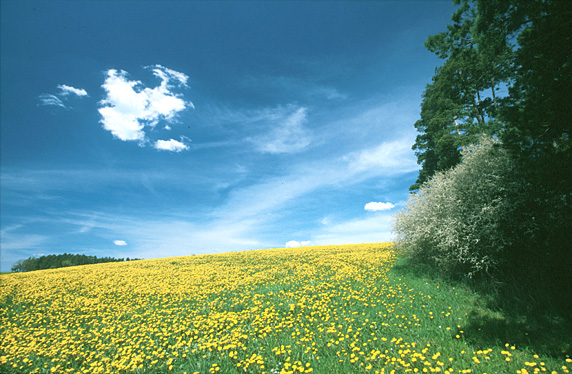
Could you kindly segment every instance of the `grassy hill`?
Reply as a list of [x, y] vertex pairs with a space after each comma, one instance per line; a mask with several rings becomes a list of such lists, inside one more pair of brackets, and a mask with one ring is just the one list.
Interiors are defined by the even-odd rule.
[[560, 351], [536, 349], [533, 340], [503, 341], [495, 338], [485, 339], [487, 326], [475, 324], [476, 318], [503, 319], [486, 306], [480, 297], [465, 287], [453, 287], [438, 280], [414, 274], [398, 260], [389, 243], [375, 244], [274, 249], [91, 265], [0, 276], [0, 372], [5, 373], [250, 373], [418, 373], [437, 372], [460, 373], [520, 373], [549, 372], [567, 373], [572, 366], [569, 342], [554, 341]]

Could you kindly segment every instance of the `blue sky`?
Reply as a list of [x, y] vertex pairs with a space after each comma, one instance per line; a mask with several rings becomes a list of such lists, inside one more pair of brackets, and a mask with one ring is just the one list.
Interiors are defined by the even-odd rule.
[[391, 241], [391, 216], [402, 207], [419, 169], [412, 149], [423, 90], [440, 61], [422, 46], [427, 36], [444, 30], [454, 9], [449, 1], [347, 2], [243, 2], [1, 1], [1, 271], [8, 271], [14, 261], [28, 257], [68, 252], [102, 256], [151, 258], [299, 245], [318, 245]]

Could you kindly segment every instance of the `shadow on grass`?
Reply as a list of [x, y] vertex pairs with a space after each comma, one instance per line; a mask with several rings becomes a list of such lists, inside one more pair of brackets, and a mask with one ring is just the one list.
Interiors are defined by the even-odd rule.
[[465, 327], [465, 336], [466, 340], [483, 348], [493, 346], [503, 346], [507, 343], [522, 348], [527, 348], [536, 353], [551, 356], [557, 358], [562, 356], [564, 352], [570, 352], [571, 347], [572, 325], [569, 320], [549, 313], [541, 315], [526, 315], [522, 314], [516, 315], [504, 309], [500, 311], [501, 316], [493, 315], [486, 310], [475, 310], [469, 314], [469, 325]]
[[400, 258], [394, 268], [396, 273], [418, 278], [426, 278], [443, 282], [455, 287], [468, 289], [476, 295], [468, 317], [468, 323], [463, 326], [465, 340], [481, 350], [495, 346], [504, 347], [506, 343], [522, 348], [529, 349], [536, 353], [556, 357], [562, 357], [564, 352], [569, 354], [572, 350], [572, 294], [565, 284], [548, 284], [549, 279], [539, 280], [513, 278], [510, 282], [496, 283], [489, 280], [472, 280], [453, 278], [436, 269], [424, 264], [414, 263]]

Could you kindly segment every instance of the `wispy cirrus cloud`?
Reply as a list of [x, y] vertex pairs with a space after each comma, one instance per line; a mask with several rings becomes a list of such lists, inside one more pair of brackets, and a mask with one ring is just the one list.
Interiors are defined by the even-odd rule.
[[55, 95], [51, 94], [43, 94], [38, 97], [40, 101], [41, 105], [50, 106], [55, 106], [59, 107], [66, 108], [66, 106], [60, 98]]
[[380, 170], [400, 172], [409, 172], [417, 170], [419, 167], [411, 150], [411, 142], [409, 138], [404, 138], [382, 143], [375, 147], [351, 153], [345, 157], [351, 169], [359, 172], [378, 169]]
[[[371, 180], [381, 181], [400, 178], [405, 174], [418, 169], [414, 154], [410, 147], [414, 138], [409, 132], [384, 132], [387, 127], [403, 127], [402, 123], [410, 122], [403, 115], [392, 117], [388, 115], [385, 104], [373, 103], [374, 107], [351, 108], [313, 126], [312, 130], [306, 129], [308, 108], [294, 105], [265, 108], [257, 110], [228, 111], [220, 114], [221, 127], [237, 128], [250, 134], [264, 132], [271, 140], [272, 124], [282, 124], [289, 119], [303, 127], [309, 136], [317, 133], [318, 129], [329, 130], [321, 133], [345, 139], [346, 147], [336, 146], [323, 152], [310, 153], [304, 162], [294, 162], [270, 176], [261, 177], [251, 174], [239, 184], [232, 184], [227, 175], [205, 180], [201, 182], [176, 168], [156, 171], [82, 169], [78, 170], [3, 170], [3, 179], [10, 195], [21, 194], [30, 204], [37, 203], [41, 194], [55, 197], [63, 201], [67, 200], [67, 191], [89, 191], [111, 186], [141, 184], [153, 195], [180, 190], [187, 190], [190, 183], [208, 183], [209, 188], [218, 184], [232, 185], [217, 197], [216, 204], [207, 210], [194, 210], [193, 202], [187, 200], [168, 206], [171, 213], [157, 214], [135, 205], [129, 217], [117, 212], [112, 204], [98, 204], [90, 209], [101, 209], [102, 214], [92, 215], [70, 221], [71, 213], [49, 210], [45, 219], [51, 223], [58, 214], [62, 225], [68, 225], [70, 234], [78, 237], [89, 234], [102, 242], [102, 248], [120, 238], [130, 245], [126, 247], [112, 247], [119, 251], [129, 247], [130, 255], [147, 258], [210, 252], [218, 250], [239, 250], [283, 246], [291, 238], [300, 238], [315, 245], [383, 241], [390, 240], [390, 211], [381, 211], [375, 214], [367, 214], [361, 210], [363, 217], [336, 215], [335, 211], [321, 201], [324, 197]], [[318, 214], [328, 219], [313, 218], [314, 224], [288, 229], [290, 215], [305, 211], [314, 206]], [[147, 140], [147, 145], [175, 152], [178, 147], [186, 146], [185, 139], [172, 136], [161, 142]], [[180, 81], [173, 77], [171, 84], [177, 85]], [[362, 131], [369, 131], [368, 136], [362, 136]], [[49, 242], [37, 246], [47, 247]], [[159, 131], [157, 126], [153, 134]]]
[[57, 86], [60, 91], [55, 94], [43, 94], [38, 97], [40, 101], [40, 105], [47, 106], [53, 106], [60, 107], [66, 109], [71, 108], [63, 102], [67, 100], [69, 95], [81, 97], [89, 96], [86, 90], [62, 84]]
[[278, 75], [251, 75], [244, 78], [241, 82], [243, 87], [246, 89], [256, 88], [256, 90], [264, 89], [264, 91], [273, 93], [278, 96], [294, 96], [312, 100], [319, 99], [323, 99], [339, 101], [349, 98], [346, 94], [331, 86], [325, 85], [315, 81], [309, 81], [306, 79], [295, 78], [290, 76]]
[[[385, 169], [371, 163], [371, 170], [355, 169], [351, 167], [352, 158], [338, 156], [295, 167], [281, 176], [264, 180], [247, 186], [233, 189], [226, 202], [217, 206], [210, 212], [196, 213], [190, 221], [188, 214], [149, 215], [148, 211], [132, 211], [130, 216], [117, 214], [112, 206], [100, 207], [104, 212], [92, 214], [50, 211], [43, 216], [45, 222], [68, 225], [69, 235], [85, 235], [88, 231], [104, 242], [122, 246], [117, 238], [129, 244], [129, 256], [148, 258], [211, 252], [282, 246], [282, 237], [268, 237], [268, 230], [284, 224], [284, 212], [297, 205], [301, 198], [319, 198], [323, 192], [344, 185], [352, 185], [373, 177], [390, 177], [403, 173], [391, 163]], [[291, 240], [285, 245], [294, 246], [386, 241], [391, 239], [389, 211], [363, 218], [339, 221], [333, 218], [322, 221], [319, 227], [309, 227], [306, 232], [286, 234], [307, 239], [302, 241]], [[42, 172], [27, 173], [16, 180], [9, 178], [11, 189], [37, 191], [34, 186], [40, 186], [63, 196], [62, 192], [82, 190], [87, 185], [98, 189], [116, 178], [123, 178], [129, 181], [138, 181], [140, 175], [126, 175], [118, 170], [116, 174], [104, 174], [97, 170], [82, 170], [54, 174]], [[37, 248], [45, 247], [47, 238], [3, 235], [2, 241], [3, 247], [10, 248], [13, 255], [21, 257], [25, 254], [16, 243], [35, 244]], [[158, 188], [174, 182], [169, 178], [157, 180]], [[373, 149], [367, 148], [358, 153], [370, 153]], [[177, 182], [181, 186], [185, 185], [188, 178]], [[82, 184], [69, 183], [78, 179]]]
[[384, 214], [375, 215], [365, 218], [359, 218], [338, 222], [331, 223], [322, 227], [311, 236], [313, 245], [340, 244], [348, 244], [371, 243], [387, 242], [392, 240], [393, 236], [391, 229], [392, 216], [389, 212]]
[[29, 232], [25, 230], [25, 225], [21, 224], [17, 224], [4, 228], [0, 229], [0, 240], [2, 248], [2, 253], [0, 265], [0, 271], [9, 271], [12, 264], [18, 260], [24, 259], [34, 255], [34, 252], [43, 247], [49, 240], [48, 236]]
[[[114, 212], [78, 212], [70, 211], [63, 215], [50, 217], [54, 220], [63, 219], [66, 224], [81, 227], [88, 222], [96, 229], [102, 240], [106, 241], [111, 239], [116, 246], [129, 247], [129, 255], [142, 258], [150, 258], [209, 253], [220, 251], [229, 251], [253, 249], [271, 246], [270, 242], [262, 241], [256, 238], [263, 220], [255, 220], [233, 221], [225, 219], [217, 220], [209, 220], [204, 217], [193, 222], [179, 215], [147, 216], [141, 214], [119, 215]], [[113, 239], [121, 236], [121, 240]]]
[[[317, 191], [321, 189], [358, 184], [365, 180], [372, 178], [390, 178], [418, 170], [415, 161], [415, 157], [409, 146], [408, 139], [404, 138], [386, 142], [341, 156], [334, 156], [317, 161], [309, 162], [294, 168], [286, 175], [266, 179], [262, 182], [232, 191], [226, 204], [220, 208], [220, 215], [230, 215], [237, 220], [254, 217], [278, 211], [286, 204], [294, 204], [298, 198]], [[373, 159], [374, 155], [381, 155], [385, 158], [378, 160]]]
[[281, 107], [278, 111], [271, 112], [265, 122], [271, 129], [268, 133], [247, 139], [253, 143], [259, 152], [272, 154], [291, 153], [299, 152], [308, 146], [311, 142], [311, 136], [309, 131], [304, 125], [307, 120], [307, 108], [303, 107], [297, 108], [288, 108], [286, 113]]
[[[170, 124], [174, 123], [177, 115], [188, 108], [194, 108], [193, 102], [185, 101], [182, 94], [175, 93], [174, 89], [187, 87], [188, 76], [184, 74], [159, 65], [147, 67], [151, 72], [162, 81], [158, 86], [151, 88], [145, 86], [141, 81], [129, 79], [128, 72], [121, 70], [111, 69], [106, 72], [107, 76], [102, 86], [106, 93], [105, 98], [99, 102], [101, 106], [98, 110], [101, 116], [101, 122], [105, 130], [110, 131], [114, 137], [124, 141], [137, 141], [144, 143], [146, 139], [145, 127], [153, 128], [161, 121], [165, 121]], [[187, 148], [181, 146], [182, 143], [172, 140], [153, 143], [157, 149], [180, 151]], [[169, 124], [165, 127], [170, 129]]]

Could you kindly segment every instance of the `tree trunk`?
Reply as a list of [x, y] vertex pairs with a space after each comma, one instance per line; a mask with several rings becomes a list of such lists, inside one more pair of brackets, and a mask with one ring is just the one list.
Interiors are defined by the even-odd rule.
[[495, 86], [493, 81], [491, 78], [491, 87], [493, 102], [495, 110], [495, 116], [496, 118], [496, 113], [498, 110], [498, 104], [496, 99], [495, 90]]
[[474, 103], [476, 108], [477, 114], [477, 119], [480, 125], [484, 125], [485, 122], [484, 117], [484, 116], [481, 109], [482, 103], [478, 89], [476, 91], [476, 95], [478, 102], [476, 102]]
[[[457, 118], [454, 119], [455, 123], [455, 127], [460, 139], [462, 135], [461, 134], [460, 130], [459, 129], [459, 125], [457, 119]], [[465, 145], [462, 145], [462, 148], [464, 152], [465, 150]]]

